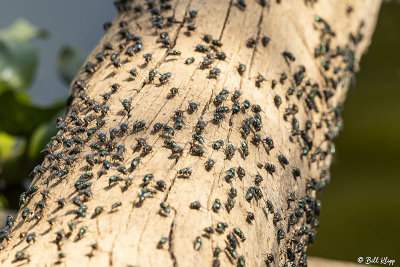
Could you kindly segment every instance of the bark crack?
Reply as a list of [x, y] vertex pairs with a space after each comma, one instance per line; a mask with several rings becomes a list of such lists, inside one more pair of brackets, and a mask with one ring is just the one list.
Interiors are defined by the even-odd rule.
[[[159, 63], [160, 64], [165, 61], [165, 60], [167, 56], [167, 52], [168, 50], [172, 50], [175, 46], [181, 31], [184, 26], [184, 24], [186, 21], [190, 4], [191, 4], [192, 0], [190, 0], [187, 6], [186, 7], [185, 15], [184, 16], [183, 21], [179, 23], [179, 26], [177, 30], [176, 29], [176, 34], [172, 41], [172, 46], [167, 50]], [[174, 11], [175, 13], [175, 8]]]
[[177, 175], [175, 175], [171, 183], [171, 184], [168, 189], [164, 198], [164, 201], [162, 202], [166, 202], [170, 192], [177, 178]]
[[129, 222], [133, 212], [134, 208], [132, 206], [131, 212], [129, 214], [127, 221], [125, 225], [125, 229], [129, 228], [128, 227]]
[[[183, 20], [179, 25], [178, 29], [176, 31], [176, 35], [173, 37], [172, 42], [172, 46], [167, 49], [164, 54], [155, 66], [155, 69], [159, 68], [162, 63], [166, 60], [167, 56], [167, 52], [168, 50], [172, 50], [175, 47], [176, 43], [177, 40], [186, 20], [188, 12], [189, 7], [191, 3], [191, 0], [190, 0], [186, 8], [186, 11]], [[138, 94], [148, 83], [145, 81], [144, 81], [141, 88], [138, 91], [137, 89]], [[175, 8], [174, 11], [175, 13]], [[176, 9], [176, 6], [175, 7]]]
[[113, 266], [113, 251], [115, 246], [116, 238], [114, 238], [111, 248], [108, 254], [109, 258], [109, 266]]
[[227, 23], [230, 13], [231, 8], [233, 4], [233, 0], [231, 0], [229, 6], [225, 19], [222, 29], [219, 39], [220, 41], [222, 37]]
[[[167, 100], [155, 116], [153, 120], [150, 121], [149, 125], [151, 125], [154, 121], [158, 115], [161, 111], [162, 111], [163, 107], [168, 103]], [[185, 100], [187, 99], [187, 93], [186, 95], [182, 101], [180, 105], [180, 107], [181, 109], [184, 102], [185, 104]], [[152, 160], [159, 150], [158, 148], [149, 160], [149, 163]], [[153, 145], [162, 137], [160, 136], [151, 144]], [[197, 70], [195, 70], [191, 76], [190, 79], [191, 81], [192, 79], [195, 74]], [[172, 170], [172, 169], [176, 164], [177, 163], [175, 160], [175, 164], [174, 164], [168, 169]], [[167, 122], [167, 124], [171, 121], [171, 117]]]
[[175, 222], [176, 216], [176, 210], [174, 209], [175, 212], [174, 215], [170, 228], [169, 236], [168, 238], [169, 242], [169, 246], [168, 250], [170, 254], [172, 262], [173, 262], [173, 266], [175, 267], [177, 266], [177, 262], [173, 249], [173, 235]]
[[99, 237], [101, 235], [101, 231], [100, 230], [98, 217], [96, 217], [96, 227], [98, 234]]
[[142, 239], [143, 236], [148, 224], [149, 220], [149, 213], [147, 213], [147, 215], [145, 223], [142, 231], [141, 232], [138, 242], [137, 247], [137, 254], [140, 255], [140, 247], [142, 246], [140, 246]]
[[139, 23], [135, 22], [136, 25], [139, 29], [139, 31], [142, 31], [142, 29]]
[[255, 56], [258, 44], [259, 44], [260, 35], [262, 22], [263, 22], [263, 18], [264, 14], [263, 15], [263, 10], [262, 10], [260, 18], [257, 26], [258, 28], [256, 40], [256, 45], [254, 47], [253, 52], [251, 58], [249, 72], [250, 75], [252, 69]]

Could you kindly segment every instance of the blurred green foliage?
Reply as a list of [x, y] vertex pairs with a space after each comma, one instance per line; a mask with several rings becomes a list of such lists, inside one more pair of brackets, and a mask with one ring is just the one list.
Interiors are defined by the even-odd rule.
[[43, 37], [42, 32], [24, 20], [19, 20], [10, 27], [0, 32], [0, 92], [8, 91], [8, 90], [12, 91], [23, 92], [31, 83], [35, 73], [39, 58], [36, 48], [27, 41], [33, 38]]
[[[38, 106], [31, 103], [31, 97], [27, 94], [27, 90], [33, 81], [37, 70], [39, 58], [38, 49], [29, 41], [35, 38], [47, 38], [49, 33], [34, 26], [25, 20], [21, 19], [6, 29], [0, 31], [0, 161], [0, 208], [8, 207], [17, 208], [15, 196], [23, 190], [23, 181], [28, 178], [29, 173], [33, 166], [42, 160], [41, 150], [55, 133], [55, 118], [60, 115], [65, 105], [65, 100], [59, 101], [47, 107]], [[59, 54], [57, 64], [60, 76], [68, 85], [84, 61], [84, 55], [75, 47], [68, 46], [61, 49]]]
[[62, 47], [58, 55], [57, 60], [57, 67], [60, 78], [67, 84], [71, 83], [70, 82], [75, 76], [77, 72], [81, 66], [83, 62], [83, 58], [85, 58], [85, 55], [76, 47], [68, 45]]
[[347, 260], [355, 262], [357, 258], [371, 256], [388, 257], [400, 261], [399, 254], [400, 226], [400, 166], [399, 162], [400, 140], [400, 72], [400, 3], [395, 1], [385, 2], [381, 9], [376, 30], [367, 54], [362, 59], [360, 71], [357, 75], [357, 87], [350, 90], [344, 106], [344, 130], [336, 142], [337, 154], [332, 167], [332, 176], [331, 182], [320, 196], [323, 206], [316, 242], [309, 251], [311, 255], [329, 258]]

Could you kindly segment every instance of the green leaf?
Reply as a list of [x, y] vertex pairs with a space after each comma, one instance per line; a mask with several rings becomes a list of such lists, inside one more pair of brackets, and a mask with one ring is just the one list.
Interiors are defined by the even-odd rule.
[[20, 19], [15, 21], [12, 25], [4, 30], [0, 31], [0, 93], [7, 90], [21, 91], [26, 90], [33, 80], [38, 63], [39, 58], [37, 49], [33, 45], [28, 43], [29, 40], [33, 38], [43, 38], [49, 35], [45, 30], [42, 30], [34, 26], [24, 19]]
[[8, 156], [1, 164], [1, 178], [7, 185], [11, 184], [9, 183], [16, 184], [20, 182], [24, 178], [26, 178], [29, 172], [29, 168], [31, 168], [31, 164], [27, 161], [27, 157], [25, 156], [26, 144], [26, 138], [15, 138], [15, 141], [13, 145], [12, 150]]
[[36, 128], [32, 135], [29, 143], [28, 152], [27, 152], [29, 157], [32, 158], [36, 158], [40, 156], [40, 152], [44, 149], [45, 145], [49, 142], [51, 137], [55, 135], [57, 132], [57, 130], [55, 126], [56, 124], [56, 118], [60, 114], [56, 114], [51, 120], [43, 124]]
[[1, 175], [2, 179], [8, 187], [8, 186], [21, 184], [21, 183], [24, 179], [28, 178], [29, 174], [32, 170], [33, 165], [32, 167], [33, 162], [29, 161], [26, 155], [22, 153], [22, 154], [18, 155], [14, 155], [5, 161], [2, 166], [2, 171]]
[[26, 42], [33, 38], [46, 38], [50, 35], [48, 31], [41, 29], [38, 28], [27, 21], [28, 20], [22, 19], [17, 19], [11, 26], [4, 30], [0, 31], [0, 38], [3, 39], [10, 39], [23, 42]]
[[57, 61], [57, 69], [60, 77], [62, 81], [69, 85], [78, 72], [82, 65], [84, 61], [86, 56], [84, 54], [79, 48], [72, 46], [67, 45], [61, 48], [58, 54]]
[[13, 151], [12, 149], [15, 144], [15, 137], [7, 134], [7, 133], [0, 131], [0, 163], [7, 159]]
[[10, 39], [4, 39], [0, 38], [0, 93], [7, 90], [23, 91], [30, 85], [34, 77], [37, 67], [39, 58], [37, 49], [30, 44], [18, 40]]
[[12, 91], [7, 91], [0, 94], [0, 129], [10, 134], [15, 135], [30, 136], [37, 127], [50, 119], [62, 109], [65, 105], [64, 101], [56, 103], [48, 107], [42, 107], [29, 104], [29, 98], [27, 95], [20, 93], [16, 93]]
[[8, 207], [8, 202], [6, 198], [3, 194], [0, 194], [0, 209], [4, 209]]

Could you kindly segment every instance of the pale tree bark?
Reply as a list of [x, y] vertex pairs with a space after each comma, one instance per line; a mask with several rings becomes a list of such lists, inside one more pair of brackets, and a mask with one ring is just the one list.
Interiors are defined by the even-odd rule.
[[[314, 195], [329, 181], [329, 166], [334, 153], [333, 141], [342, 127], [340, 108], [361, 56], [368, 46], [375, 26], [380, 4], [379, 0], [327, 1], [228, 1], [176, 0], [155, 4], [151, 11], [145, 1], [119, 1], [120, 12], [72, 84], [68, 111], [64, 119], [58, 123], [59, 133], [46, 149], [51, 153], [35, 171], [35, 177], [12, 227], [5, 227], [0, 261], [3, 266], [18, 265], [51, 266], [57, 263], [67, 266], [196, 266], [261, 265], [281, 266], [294, 263], [306, 267], [306, 249], [314, 238], [320, 206]], [[212, 57], [196, 50], [196, 44], [205, 45]], [[205, 33], [222, 42], [207, 43], [203, 39]], [[145, 143], [152, 147], [137, 147], [137, 138], [145, 138]], [[207, 171], [204, 164], [212, 157], [216, 164]], [[220, 150], [213, 149], [213, 141], [224, 140]], [[171, 126], [154, 132], [155, 123]], [[191, 175], [180, 175], [180, 169], [191, 168]], [[198, 210], [190, 207], [194, 200], [202, 204]], [[199, 119], [206, 123], [203, 129], [196, 128]], [[141, 162], [133, 169], [131, 164], [138, 156]], [[103, 212], [96, 216], [95, 207], [103, 207]], [[180, 50], [180, 55], [168, 55], [171, 50]], [[206, 234], [205, 227], [213, 227], [214, 233]], [[151, 52], [151, 60], [146, 64], [144, 56]], [[228, 178], [231, 167], [236, 172], [232, 179]], [[169, 90], [174, 87], [179, 89], [173, 97]], [[238, 64], [244, 64], [246, 69], [239, 73]], [[189, 57], [195, 57], [192, 64], [184, 63]], [[190, 112], [191, 101], [199, 105]], [[65, 206], [59, 207], [59, 199], [65, 199]], [[231, 188], [237, 189], [237, 197], [230, 193]], [[241, 238], [238, 230], [233, 228], [240, 228], [246, 238]], [[235, 90], [241, 91], [241, 96], [235, 99]], [[77, 222], [76, 227], [70, 229], [70, 222]], [[245, 108], [245, 100], [249, 100], [250, 108]], [[193, 136], [197, 132], [205, 142]], [[235, 114], [236, 101], [241, 107]], [[102, 96], [113, 91], [107, 100]], [[261, 74], [266, 80], [257, 82]], [[226, 223], [226, 228], [217, 225], [221, 222]], [[217, 257], [215, 250], [219, 247], [221, 251]], [[161, 179], [167, 185], [157, 184]], [[254, 141], [257, 134], [262, 140]], [[230, 91], [225, 96], [223, 89]], [[216, 199], [221, 203], [219, 210]]]

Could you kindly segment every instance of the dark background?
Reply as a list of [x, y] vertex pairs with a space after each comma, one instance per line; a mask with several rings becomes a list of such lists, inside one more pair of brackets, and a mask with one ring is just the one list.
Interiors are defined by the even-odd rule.
[[[337, 154], [331, 169], [332, 175], [331, 184], [320, 194], [323, 206], [316, 242], [309, 251], [311, 255], [335, 259], [354, 261], [359, 257], [388, 257], [399, 262], [400, 241], [400, 161], [400, 50], [400, 2], [390, 1], [383, 4], [374, 36], [368, 52], [362, 59], [360, 71], [357, 75], [357, 84], [355, 88], [350, 89], [343, 113], [345, 124], [344, 130], [336, 142]], [[36, 104], [48, 104], [67, 95], [68, 89], [58, 78], [55, 65], [57, 52], [62, 45], [69, 44], [77, 46], [87, 55], [103, 35], [102, 23], [113, 19], [116, 13], [110, 0], [90, 0], [80, 1], [76, 0], [60, 1], [49, 0], [23, 1], [8, 0], [1, 2], [0, 19], [0, 29], [8, 26], [18, 17], [25, 18], [35, 25], [49, 30], [52, 36], [47, 40], [33, 40], [40, 52], [40, 64], [35, 80], [28, 92]], [[0, 188], [2, 178], [0, 174]]]
[[43, 104], [47, 104], [57, 99], [67, 96], [68, 90], [63, 83], [59, 80], [56, 70], [56, 59], [57, 53], [62, 46], [68, 44], [79, 47], [84, 53], [89, 54], [103, 35], [104, 31], [102, 26], [104, 22], [113, 20], [117, 12], [113, 5], [111, 0], [69, 0], [65, 1], [43, 0], [37, 0], [33, 1], [27, 0], [0, 0], [0, 29], [8, 26], [13, 23], [16, 19], [21, 18], [27, 19], [31, 23], [36, 26], [48, 30], [52, 36], [47, 40], [32, 40], [36, 45], [40, 52], [40, 63], [36, 78], [29, 91], [32, 96], [35, 103]]
[[335, 259], [342, 259], [355, 262], [358, 257], [386, 257], [400, 261], [400, 146], [400, 2], [391, 1], [384, 3], [381, 9], [376, 30], [367, 54], [362, 57], [360, 71], [357, 75], [357, 84], [355, 88], [351, 88], [344, 106], [344, 130], [336, 141], [337, 154], [331, 169], [331, 182], [324, 190], [320, 196], [323, 205], [316, 242], [308, 252], [312, 255]]

